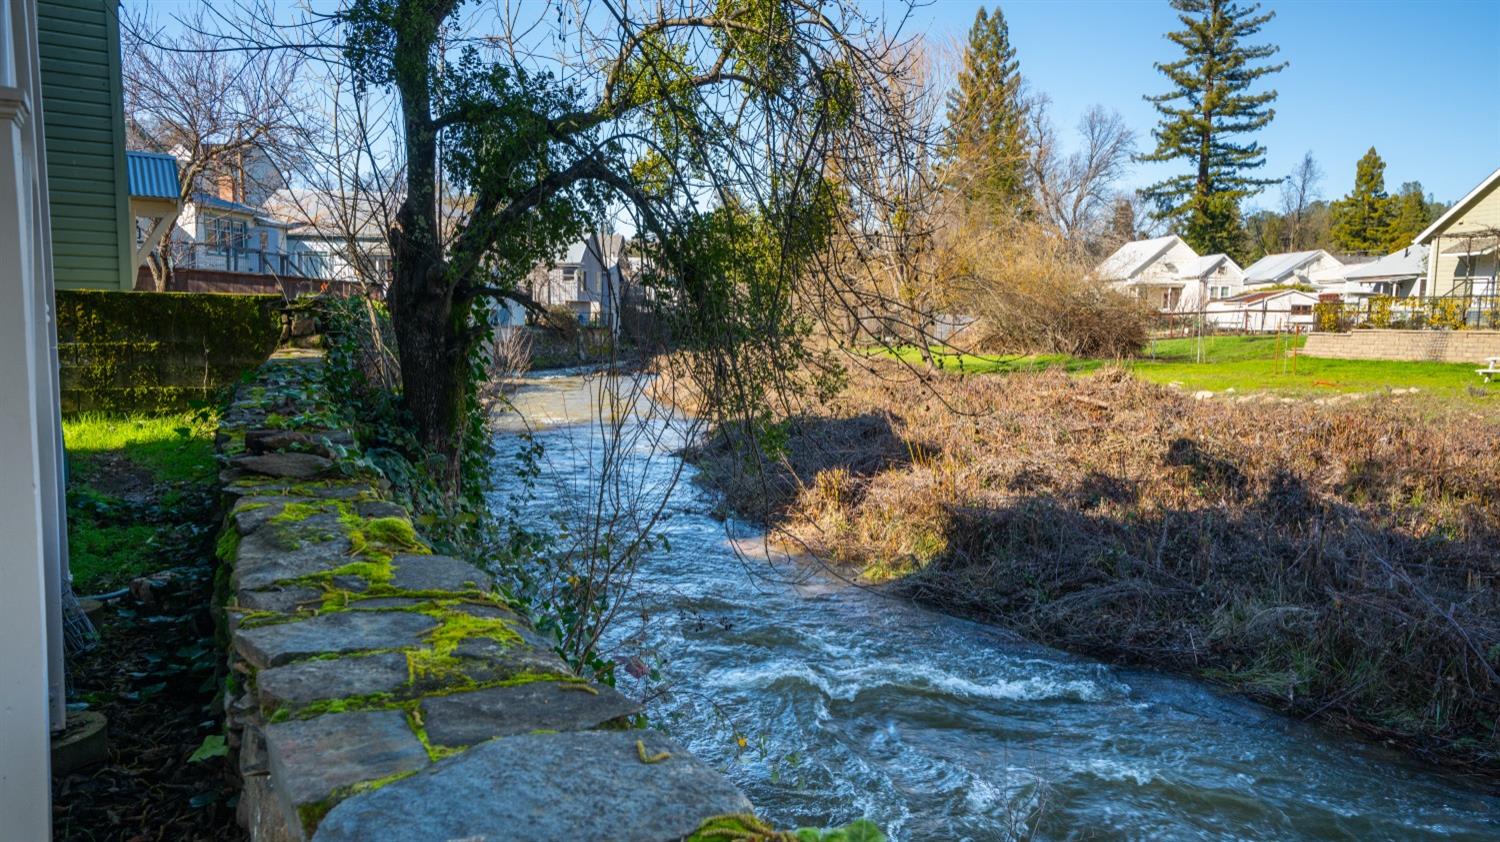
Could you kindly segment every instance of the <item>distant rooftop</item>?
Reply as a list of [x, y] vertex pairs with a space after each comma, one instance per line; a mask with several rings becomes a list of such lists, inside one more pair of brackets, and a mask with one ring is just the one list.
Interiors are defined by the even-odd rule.
[[1266, 255], [1245, 269], [1245, 284], [1277, 283], [1300, 267], [1327, 253], [1323, 250], [1304, 251]]
[[1095, 271], [1098, 276], [1107, 280], [1125, 280], [1153, 261], [1180, 239], [1173, 234], [1163, 237], [1126, 243], [1101, 263]]

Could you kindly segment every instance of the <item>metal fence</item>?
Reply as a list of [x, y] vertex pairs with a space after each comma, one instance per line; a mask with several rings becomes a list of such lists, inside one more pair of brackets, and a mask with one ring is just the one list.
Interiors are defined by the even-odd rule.
[[1374, 296], [1358, 302], [1330, 301], [1316, 304], [1315, 329], [1326, 332], [1343, 332], [1362, 327], [1419, 330], [1500, 329], [1500, 294], [1480, 295], [1416, 296], [1401, 298], [1389, 296]]
[[1153, 314], [1148, 324], [1148, 332], [1156, 338], [1195, 336], [1206, 334], [1250, 335], [1255, 334], [1304, 333], [1313, 329], [1316, 317], [1315, 307], [1311, 306], [1294, 305], [1278, 307], [1264, 307], [1252, 306], [1241, 308], [1167, 312]]
[[176, 267], [253, 274], [268, 274], [289, 277], [308, 277], [298, 259], [300, 255], [204, 243], [193, 243], [174, 246], [174, 260]]

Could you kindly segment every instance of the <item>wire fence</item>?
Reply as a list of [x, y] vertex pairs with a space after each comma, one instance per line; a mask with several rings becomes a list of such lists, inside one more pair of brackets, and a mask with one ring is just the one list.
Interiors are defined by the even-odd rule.
[[1320, 302], [1315, 308], [1315, 329], [1326, 332], [1346, 332], [1360, 328], [1376, 328], [1422, 330], [1500, 329], [1500, 293], [1395, 298], [1390, 296], [1373, 296], [1357, 302], [1337, 301]]

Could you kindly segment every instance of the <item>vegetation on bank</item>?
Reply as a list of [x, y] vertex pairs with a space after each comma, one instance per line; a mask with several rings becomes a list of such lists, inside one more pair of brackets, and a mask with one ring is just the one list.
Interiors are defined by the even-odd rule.
[[130, 586], [130, 595], [107, 601], [90, 615], [100, 638], [90, 650], [69, 653], [69, 703], [107, 716], [110, 751], [108, 762], [53, 778], [55, 832], [58, 839], [126, 838], [138, 828], [170, 839], [240, 839], [232, 798], [239, 785], [237, 772], [217, 754], [201, 752], [217, 731], [215, 697], [223, 683], [216, 671], [222, 662], [210, 616], [212, 530], [218, 520], [212, 484], [218, 470], [212, 446], [215, 423], [209, 412], [161, 415], [80, 414], [62, 420], [66, 450], [68, 551], [74, 591], [81, 595], [104, 594]]
[[1077, 377], [1058, 371], [913, 381], [888, 364], [874, 376], [856, 380], [838, 401], [814, 407], [785, 425], [775, 450], [759, 461], [719, 437], [695, 455], [706, 476], [739, 511], [767, 520], [784, 539], [945, 609], [1001, 622], [1036, 640], [1111, 659], [1197, 673], [1284, 709], [1405, 745], [1431, 758], [1493, 770], [1500, 768], [1500, 561], [1492, 550], [1500, 536], [1500, 406], [1419, 395], [1367, 397], [1334, 403], [1199, 401], [1113, 368]]
[[183, 546], [198, 544], [214, 518], [209, 484], [216, 470], [212, 444], [213, 425], [202, 412], [165, 415], [113, 415], [89, 413], [64, 419], [63, 429], [67, 459], [67, 502], [69, 561], [76, 593], [97, 593], [122, 587], [133, 578], [183, 563]]
[[[931, 351], [935, 364], [944, 371], [969, 374], [999, 374], [1057, 369], [1081, 375], [1113, 366], [1126, 368], [1139, 378], [1159, 384], [1174, 384], [1190, 392], [1199, 390], [1248, 392], [1267, 391], [1285, 395], [1311, 396], [1414, 388], [1443, 397], [1485, 396], [1489, 391], [1474, 373], [1476, 365], [1457, 363], [1328, 359], [1292, 354], [1305, 345], [1306, 336], [1215, 336], [1152, 340], [1138, 357], [1127, 359], [1082, 358], [1063, 355], [994, 355]], [[924, 364], [918, 349], [902, 348], [888, 353], [916, 367]]]

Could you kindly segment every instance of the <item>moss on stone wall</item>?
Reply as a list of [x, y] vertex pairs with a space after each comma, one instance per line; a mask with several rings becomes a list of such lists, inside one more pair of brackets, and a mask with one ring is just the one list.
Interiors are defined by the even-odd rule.
[[183, 409], [193, 401], [210, 399], [215, 391], [236, 381], [244, 372], [261, 364], [275, 348], [281, 335], [280, 296], [58, 290], [55, 297], [63, 411], [162, 412]]

